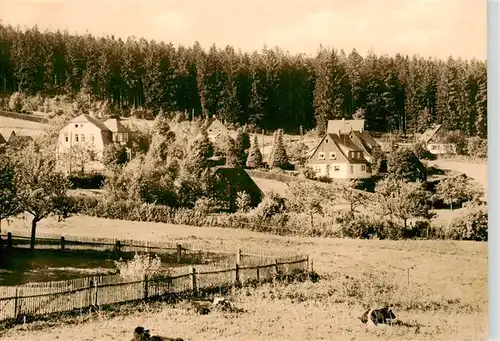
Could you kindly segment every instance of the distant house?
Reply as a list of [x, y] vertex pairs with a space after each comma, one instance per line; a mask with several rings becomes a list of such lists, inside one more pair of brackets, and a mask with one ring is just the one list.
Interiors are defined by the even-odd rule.
[[216, 140], [222, 134], [230, 136], [232, 134], [231, 133], [227, 127], [214, 115], [209, 126], [207, 128], [207, 133], [208, 137], [212, 142]]
[[313, 149], [305, 165], [310, 167], [315, 171], [317, 176], [323, 176], [338, 179], [361, 179], [371, 177], [371, 171], [370, 164], [365, 157], [364, 150], [353, 143], [349, 135], [345, 133], [336, 134], [334, 133], [327, 133], [322, 139], [320, 143]]
[[359, 119], [361, 120], [332, 120], [328, 121], [327, 133], [340, 135], [345, 134], [348, 136], [352, 143], [362, 150], [365, 158], [368, 162], [372, 163], [373, 158], [373, 154], [376, 150], [381, 151], [381, 147], [374, 138], [369, 131], [364, 130], [364, 124], [365, 120]]
[[[238, 192], [246, 192], [250, 198], [250, 206], [255, 207], [262, 201], [263, 193], [257, 185], [244, 169], [239, 167], [229, 167], [224, 166], [220, 167], [215, 167], [215, 175], [222, 183], [226, 190], [226, 193], [235, 198]], [[236, 209], [233, 207], [229, 209]]]
[[433, 154], [456, 154], [456, 145], [452, 143], [446, 143], [444, 137], [444, 131], [441, 124], [438, 124], [429, 129], [428, 129], [420, 136], [419, 141], [425, 144], [428, 150]]
[[0, 145], [3, 145], [7, 143], [7, 141], [0, 132]]
[[[103, 123], [96, 118], [87, 114], [82, 114], [72, 119], [65, 127], [60, 130], [57, 145], [57, 155], [59, 156], [71, 152], [76, 149], [92, 150], [95, 157], [90, 163], [89, 168], [95, 170], [99, 170], [103, 168], [103, 164], [99, 161], [103, 156], [103, 152], [106, 146], [113, 143], [124, 145], [127, 149], [130, 158], [130, 152], [129, 148], [130, 143], [128, 130], [115, 118], [109, 119]], [[71, 173], [71, 165], [60, 165], [63, 166], [68, 166]]]
[[14, 130], [13, 130], [7, 141], [7, 145], [12, 149], [21, 149], [27, 146], [34, 139], [30, 136], [24, 135], [17, 135]]

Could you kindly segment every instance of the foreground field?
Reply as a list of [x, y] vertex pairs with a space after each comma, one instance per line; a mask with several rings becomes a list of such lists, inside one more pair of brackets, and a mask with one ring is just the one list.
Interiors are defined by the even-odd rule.
[[[187, 340], [367, 340], [485, 340], [488, 328], [487, 243], [440, 241], [389, 241], [280, 237], [243, 230], [192, 227], [163, 224], [118, 221], [76, 216], [61, 223], [51, 220], [41, 221], [39, 232], [86, 236], [178, 241], [205, 240], [215, 247], [220, 243], [250, 251], [264, 249], [278, 253], [297, 250], [312, 255], [315, 269], [324, 278], [318, 283], [305, 283], [286, 286], [268, 285], [252, 291], [244, 289], [235, 297], [236, 304], [247, 311], [236, 315], [215, 314], [199, 316], [178, 307], [139, 305], [128, 315], [102, 313], [97, 316], [75, 319], [76, 325], [68, 325], [61, 322], [22, 326], [6, 332], [0, 339], [14, 341], [67, 339], [76, 340], [125, 340], [130, 338], [132, 329], [138, 325], [145, 325], [158, 334], [182, 337]], [[381, 304], [394, 303], [400, 319], [412, 325], [370, 330], [356, 318], [364, 312], [365, 304]], [[4, 223], [4, 230], [23, 229], [27, 222], [18, 220], [8, 225]]]

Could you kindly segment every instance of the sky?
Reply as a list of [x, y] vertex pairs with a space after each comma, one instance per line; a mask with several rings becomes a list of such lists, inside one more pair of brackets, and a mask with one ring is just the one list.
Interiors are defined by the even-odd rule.
[[90, 33], [94, 35], [134, 36], [188, 46], [197, 41], [205, 48], [213, 44], [222, 48], [227, 45], [246, 51], [261, 50], [265, 45], [269, 47], [277, 46], [292, 53], [316, 54], [320, 45], [350, 52], [354, 47], [363, 56], [370, 50], [379, 55], [384, 54], [393, 55], [397, 53], [439, 58], [486, 59], [486, 0], [480, 0], [85, 0], [84, 0], [0, 0], [0, 19], [3, 24], [18, 25], [22, 28], [36, 25], [43, 30], [65, 29], [72, 33]]

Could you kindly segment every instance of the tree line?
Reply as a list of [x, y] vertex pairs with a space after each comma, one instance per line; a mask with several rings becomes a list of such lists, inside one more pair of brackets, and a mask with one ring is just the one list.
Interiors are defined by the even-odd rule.
[[404, 133], [421, 132], [434, 123], [439, 123], [449, 130], [459, 131], [469, 136], [486, 137], [486, 61], [464, 60], [450, 57], [446, 61], [398, 54], [393, 57], [369, 53], [364, 58], [355, 49], [349, 52], [322, 48], [312, 57], [301, 54], [292, 55], [277, 48], [263, 48], [260, 52], [244, 53], [229, 45], [221, 49], [214, 45], [205, 51], [198, 42], [191, 46], [176, 46], [172, 44], [131, 37], [124, 40], [113, 37], [95, 37], [91, 35], [73, 35], [66, 32], [40, 32], [36, 27], [25, 30], [0, 25], [0, 89], [7, 93], [18, 91], [29, 94], [40, 93], [47, 96], [84, 94], [95, 100], [106, 101], [117, 110], [143, 107], [156, 116], [159, 112], [186, 111], [199, 117], [216, 115], [229, 123], [248, 124], [267, 130], [283, 129], [288, 132], [298, 132], [299, 128], [325, 130], [327, 119], [365, 118], [367, 129], [380, 132], [399, 131]]

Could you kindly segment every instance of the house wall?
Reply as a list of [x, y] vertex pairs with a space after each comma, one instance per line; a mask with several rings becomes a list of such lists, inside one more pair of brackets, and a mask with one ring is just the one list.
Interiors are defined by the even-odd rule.
[[456, 154], [456, 148], [455, 144], [434, 143], [429, 143], [428, 145], [427, 143], [427, 148], [431, 153], [436, 155], [451, 154]]
[[[90, 123], [76, 123], [79, 127], [75, 127], [75, 123], [73, 123], [69, 124], [60, 131], [58, 141], [58, 147], [59, 153], [67, 152], [71, 146], [82, 145], [88, 146], [90, 148], [94, 148], [98, 156], [102, 157], [104, 148], [111, 140], [110, 132], [105, 131], [101, 131], [101, 129]], [[85, 141], [82, 141], [82, 134], [85, 138]], [[66, 142], [66, 133], [68, 138]], [[78, 140], [77, 142], [76, 136], [78, 136]]]
[[[307, 163], [307, 165], [316, 171], [317, 176], [326, 176], [337, 179], [353, 179], [368, 178], [372, 176], [366, 164], [350, 164], [343, 155], [333, 141], [327, 136], [325, 136], [316, 150]], [[330, 157], [330, 153], [335, 153], [336, 159], [332, 160]], [[353, 167], [353, 171], [351, 174], [351, 165]], [[320, 156], [324, 155], [324, 159]]]
[[207, 129], [207, 134], [210, 139], [214, 139], [215, 138], [220, 134], [227, 134], [228, 132], [224, 125], [219, 121], [214, 121]]

